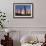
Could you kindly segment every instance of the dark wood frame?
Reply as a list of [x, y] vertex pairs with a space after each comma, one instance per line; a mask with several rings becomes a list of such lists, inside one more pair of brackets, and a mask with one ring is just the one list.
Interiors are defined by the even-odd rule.
[[[29, 17], [31, 17], [32, 19], [33, 15], [33, 3], [13, 3], [13, 18], [17, 18], [15, 17], [19, 18], [18, 17], [14, 15], [14, 8], [16, 4], [22, 5], [20, 4], [25, 4], [28, 5], [26, 4], [32, 5], [32, 15], [30, 16]], [[23, 18], [26, 16], [19, 16], [20, 19], [20, 17]], [[27, 15], [26, 19], [28, 17], [28, 16]]]

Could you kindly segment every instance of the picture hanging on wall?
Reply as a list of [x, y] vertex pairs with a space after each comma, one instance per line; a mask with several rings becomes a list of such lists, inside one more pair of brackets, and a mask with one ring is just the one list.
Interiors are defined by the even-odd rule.
[[32, 14], [33, 8], [32, 4], [33, 5], [32, 3], [13, 3], [13, 17], [32, 17], [33, 15]]

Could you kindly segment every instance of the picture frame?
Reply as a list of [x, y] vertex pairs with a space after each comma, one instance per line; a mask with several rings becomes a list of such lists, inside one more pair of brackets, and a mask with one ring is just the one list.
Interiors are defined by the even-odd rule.
[[33, 15], [33, 4], [31, 3], [13, 3], [13, 15], [14, 19], [16, 17], [31, 17], [32, 19]]

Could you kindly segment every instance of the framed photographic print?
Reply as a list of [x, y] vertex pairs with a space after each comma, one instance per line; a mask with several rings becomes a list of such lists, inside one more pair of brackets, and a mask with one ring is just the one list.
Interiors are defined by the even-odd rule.
[[13, 17], [32, 17], [33, 15], [32, 14], [33, 8], [32, 4], [33, 5], [32, 3], [13, 3]]

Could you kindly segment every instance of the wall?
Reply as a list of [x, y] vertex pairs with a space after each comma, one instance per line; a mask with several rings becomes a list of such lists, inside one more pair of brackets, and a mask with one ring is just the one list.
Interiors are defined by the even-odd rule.
[[[1, 11], [6, 12], [7, 18], [7, 19], [10, 21], [6, 23], [5, 26], [8, 27], [46, 27], [46, 20], [45, 22], [46, 18], [46, 8], [45, 3], [46, 5], [46, 0], [0, 0], [0, 9]], [[25, 2], [23, 3], [33, 3], [33, 14], [34, 18], [13, 18], [13, 3], [19, 3], [17, 2], [21, 3]]]
[[[8, 27], [8, 30], [10, 28], [13, 32], [13, 30], [16, 31], [21, 31], [20, 34], [20, 38], [22, 34], [23, 35], [26, 33], [27, 34], [29, 30], [29, 33], [32, 31], [46, 31], [46, 8], [45, 3], [46, 5], [46, 0], [0, 0], [0, 10], [4, 12], [6, 12], [7, 20], [5, 23], [5, 27]], [[13, 18], [13, 3], [21, 3], [19, 2], [24, 3], [22, 2], [27, 3], [33, 3], [33, 16], [35, 17], [31, 18]], [[27, 32], [22, 32], [25, 31]], [[46, 33], [46, 32], [43, 32], [45, 33]]]

